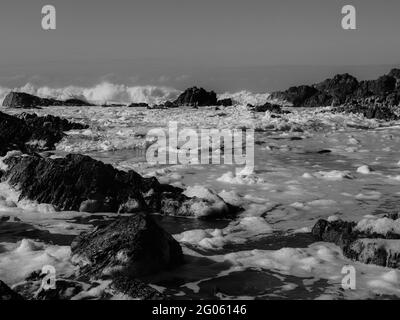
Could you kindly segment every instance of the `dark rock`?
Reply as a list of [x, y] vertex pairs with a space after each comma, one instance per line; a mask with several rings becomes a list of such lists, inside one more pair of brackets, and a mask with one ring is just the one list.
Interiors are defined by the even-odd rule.
[[312, 234], [316, 240], [334, 243], [340, 247], [347, 258], [369, 264], [373, 264], [386, 267], [395, 268], [400, 268], [400, 235], [392, 233], [384, 235], [357, 230], [355, 222], [346, 222], [341, 220], [330, 222], [323, 220], [319, 220], [312, 229]]
[[3, 107], [14, 108], [31, 108], [53, 106], [91, 106], [93, 105], [83, 100], [77, 99], [69, 99], [65, 101], [62, 101], [54, 99], [41, 98], [33, 95], [21, 92], [10, 92], [6, 97], [3, 102]]
[[387, 75], [382, 76], [375, 80], [363, 81], [359, 82], [356, 78], [348, 74], [336, 75], [335, 77], [311, 86], [304, 86], [294, 87], [282, 92], [275, 92], [271, 94], [271, 98], [281, 100], [296, 107], [307, 107], [344, 106], [348, 107], [355, 101], [364, 101], [361, 103], [369, 109], [365, 112], [370, 118], [387, 119], [386, 110], [382, 111], [376, 110], [382, 107], [389, 107], [398, 106], [400, 102], [400, 69], [394, 69]]
[[315, 95], [318, 91], [317, 89], [311, 86], [301, 86], [297, 87], [292, 87], [285, 91], [281, 92], [275, 92], [271, 94], [271, 99], [275, 99], [282, 100], [288, 102], [292, 104], [296, 107], [301, 107], [305, 101]]
[[150, 274], [174, 267], [182, 263], [183, 259], [182, 249], [177, 241], [160, 227], [150, 216], [143, 214], [137, 214], [129, 217], [122, 217], [114, 222], [106, 226], [101, 226], [92, 231], [82, 234], [75, 239], [71, 246], [73, 257], [73, 261], [80, 266], [80, 274], [89, 276], [98, 277], [110, 276], [113, 277], [122, 275], [131, 279], [140, 276]]
[[110, 286], [112, 290], [116, 290], [113, 293], [114, 296], [120, 294], [127, 296], [132, 299], [149, 300], [162, 300], [166, 298], [156, 290], [140, 281], [129, 277], [125, 275], [117, 275], [113, 280]]
[[117, 170], [110, 166], [86, 156], [70, 154], [64, 158], [53, 159], [40, 157], [39, 155], [10, 157], [3, 161], [10, 167], [2, 177], [3, 181], [8, 180], [11, 185], [21, 190], [21, 198], [25, 198], [38, 201], [38, 202], [51, 204], [61, 210], [67, 211], [87, 210], [91, 212], [105, 211], [110, 212], [118, 212], [119, 207], [133, 200], [148, 208], [143, 195], [153, 189], [156, 193], [146, 201], [151, 205], [153, 200], [160, 196], [162, 185], [155, 179], [145, 179], [133, 171], [126, 172]]
[[132, 103], [127, 107], [133, 108], [144, 107], [142, 108], [147, 108], [150, 106], [146, 103]]
[[105, 103], [102, 105], [101, 106], [105, 108], [108, 107], [116, 107], [114, 108], [120, 107], [124, 107], [127, 105], [118, 103], [114, 103], [108, 104], [110, 103]]
[[215, 202], [194, 197], [190, 198], [182, 194], [182, 190], [169, 185], [160, 184], [155, 178], [143, 178], [134, 171], [120, 171], [110, 166], [86, 156], [71, 153], [64, 158], [51, 159], [37, 155], [11, 155], [2, 161], [8, 166], [0, 181], [6, 181], [13, 187], [18, 189], [21, 193], [20, 199], [27, 199], [43, 203], [51, 204], [59, 210], [66, 211], [84, 211], [92, 213], [101, 212], [135, 213], [140, 211], [155, 212], [169, 215], [189, 216], [201, 218], [229, 217], [237, 213], [240, 209], [227, 204], [221, 199], [216, 197]]
[[389, 72], [388, 76], [395, 78], [396, 80], [400, 80], [400, 69], [396, 68], [394, 69], [393, 69]]
[[345, 102], [347, 97], [353, 93], [357, 89], [359, 84], [356, 78], [346, 73], [347, 74], [337, 75], [332, 79], [328, 79], [314, 86], [320, 93], [317, 95], [325, 95], [325, 97], [330, 97], [330, 99], [325, 98], [325, 102], [323, 99], [320, 100], [326, 103], [315, 106], [323, 106], [330, 105], [333, 103], [337, 105], [341, 104]]
[[64, 136], [64, 131], [75, 129], [83, 129], [88, 127], [85, 125], [73, 123], [58, 117], [50, 116], [40, 117], [34, 114], [28, 114], [24, 113], [18, 116], [13, 116], [0, 112], [0, 155], [4, 156], [8, 151], [17, 150], [27, 153], [32, 152], [37, 152], [55, 149], [55, 144], [59, 142]]
[[234, 101], [230, 98], [225, 99], [219, 100], [217, 102], [217, 106], [222, 106], [227, 107], [232, 106], [234, 105]]
[[3, 102], [3, 107], [16, 108], [33, 108], [41, 106], [47, 106], [51, 105], [51, 100], [47, 99], [43, 99], [26, 93], [20, 92], [10, 92], [5, 98]]
[[164, 107], [168, 109], [171, 108], [176, 108], [179, 106], [174, 102], [167, 101], [164, 103]]
[[182, 93], [174, 103], [175, 105], [180, 106], [190, 106], [194, 107], [209, 106], [217, 106], [217, 94], [213, 91], [209, 92], [202, 88], [193, 87], [186, 90]]
[[313, 228], [312, 231], [312, 235], [319, 241], [332, 242], [341, 247], [347, 246], [356, 239], [356, 235], [353, 230], [357, 223], [351, 222], [346, 222], [341, 220], [330, 222], [323, 220], [319, 220]]
[[346, 113], [359, 114], [369, 119], [374, 119], [388, 121], [395, 121], [400, 120], [400, 116], [398, 115], [399, 109], [397, 114], [395, 108], [385, 105], [380, 104], [373, 102], [372, 104], [369, 99], [369, 101], [357, 100], [358, 101], [353, 101], [342, 106], [330, 110], [334, 113]]
[[372, 264], [390, 268], [400, 268], [400, 240], [374, 239], [358, 239], [350, 244], [350, 245], [344, 248], [344, 252], [347, 257], [353, 260], [359, 261], [366, 264]]
[[0, 301], [20, 300], [23, 300], [23, 297], [14, 291], [10, 288], [3, 282], [0, 279]]

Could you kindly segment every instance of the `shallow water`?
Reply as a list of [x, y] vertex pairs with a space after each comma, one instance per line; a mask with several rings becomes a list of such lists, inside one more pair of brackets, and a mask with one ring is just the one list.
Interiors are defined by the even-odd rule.
[[[196, 298], [301, 299], [381, 298], [400, 294], [398, 271], [355, 263], [344, 258], [339, 248], [331, 244], [314, 243], [309, 232], [318, 219], [333, 216], [356, 221], [367, 215], [380, 215], [400, 211], [400, 128], [398, 123], [382, 123], [350, 115], [335, 115], [307, 110], [294, 110], [293, 114], [273, 119], [269, 114], [252, 114], [243, 107], [229, 108], [217, 111], [213, 108], [194, 109], [153, 110], [118, 108], [58, 108], [39, 109], [38, 114], [48, 113], [91, 124], [90, 129], [72, 132], [58, 145], [56, 154], [75, 152], [84, 153], [124, 170], [132, 169], [148, 176], [156, 176], [162, 183], [170, 183], [184, 188], [197, 185], [212, 189], [226, 201], [241, 206], [245, 209], [234, 221], [225, 220], [209, 221], [156, 216], [156, 220], [183, 245], [186, 263], [180, 268], [144, 279], [174, 299]], [[143, 148], [149, 143], [144, 135], [151, 128], [168, 126], [169, 121], [177, 121], [185, 128], [250, 128], [256, 130], [255, 171], [248, 176], [235, 176], [235, 165], [172, 165], [152, 166], [146, 163]], [[115, 215], [106, 214], [93, 217], [76, 213], [31, 213], [38, 209], [1, 207], [0, 214], [19, 218], [21, 222], [3, 222], [0, 229], [0, 259], [9, 259], [4, 268], [18, 267], [18, 259], [15, 250], [21, 240], [29, 238], [45, 245], [67, 246], [76, 234], [107, 219], [114, 219]], [[341, 289], [342, 269], [347, 263], [357, 267], [357, 290], [349, 292]], [[46, 248], [35, 251], [39, 258], [46, 253]], [[369, 170], [357, 170], [363, 166], [368, 166]], [[10, 285], [17, 280], [9, 278]], [[0, 270], [0, 278], [6, 276]]]

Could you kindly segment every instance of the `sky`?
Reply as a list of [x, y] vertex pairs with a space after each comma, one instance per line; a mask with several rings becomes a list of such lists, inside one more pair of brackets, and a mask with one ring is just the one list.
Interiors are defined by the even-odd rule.
[[[133, 86], [140, 85], [170, 86], [181, 90], [189, 86], [197, 85], [220, 92], [246, 89], [257, 92], [266, 92], [286, 88], [293, 85], [317, 82], [340, 72], [349, 72], [362, 79], [374, 78], [389, 71], [393, 67], [400, 66], [400, 1], [396, 0], [300, 0], [115, 0], [111, 1], [101, 0], [1, 0], [0, 9], [0, 86], [21, 86], [27, 83], [57, 87], [70, 85], [91, 86], [105, 81]], [[41, 28], [41, 8], [48, 4], [54, 5], [57, 11], [57, 30], [45, 31]], [[341, 8], [347, 4], [355, 5], [357, 12], [357, 30], [342, 30], [341, 25]]]

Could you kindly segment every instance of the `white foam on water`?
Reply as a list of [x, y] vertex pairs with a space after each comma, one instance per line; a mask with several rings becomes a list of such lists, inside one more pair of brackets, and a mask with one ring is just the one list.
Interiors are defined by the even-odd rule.
[[194, 230], [186, 231], [180, 234], [173, 236], [176, 240], [184, 244], [189, 244], [207, 250], [217, 250], [222, 248], [227, 245], [243, 244], [251, 240], [256, 240], [272, 233], [273, 231], [272, 227], [261, 217], [245, 217], [233, 222], [223, 229]]
[[25, 239], [17, 243], [0, 243], [0, 278], [7, 284], [12, 285], [24, 280], [28, 275], [34, 271], [42, 270], [43, 266], [50, 265], [55, 267], [57, 274], [69, 274], [74, 269], [69, 260], [71, 251], [69, 246], [63, 246], [49, 245], [29, 239]]

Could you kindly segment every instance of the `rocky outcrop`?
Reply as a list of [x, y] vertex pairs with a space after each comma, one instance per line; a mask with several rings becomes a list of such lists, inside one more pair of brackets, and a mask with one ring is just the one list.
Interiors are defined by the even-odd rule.
[[23, 300], [22, 296], [17, 293], [7, 286], [4, 282], [0, 281], [0, 301], [20, 300]]
[[273, 99], [282, 100], [291, 104], [296, 107], [300, 107], [309, 99], [318, 93], [317, 89], [311, 86], [301, 86], [297, 87], [292, 87], [285, 91], [281, 92], [275, 92], [270, 95], [271, 99]]
[[175, 105], [180, 106], [190, 106], [194, 107], [209, 106], [217, 106], [217, 94], [213, 91], [209, 92], [202, 88], [193, 87], [186, 90], [182, 93], [174, 103]]
[[[400, 234], [390, 231], [390, 226], [394, 224], [398, 217], [384, 217], [377, 222], [373, 220], [371, 221], [362, 221], [359, 223], [342, 221], [342, 220], [333, 221], [319, 220], [313, 228], [312, 233], [316, 240], [321, 241], [334, 243], [340, 247], [347, 258], [368, 264], [373, 264], [386, 267], [395, 268], [400, 268]], [[378, 228], [374, 228], [374, 225], [379, 226]], [[386, 231], [385, 225], [389, 227]]]
[[3, 176], [3, 181], [8, 181], [11, 185], [19, 188], [21, 192], [21, 198], [25, 198], [43, 203], [52, 204], [60, 210], [66, 211], [70, 210], [79, 211], [132, 213], [152, 208], [156, 210], [161, 199], [156, 203], [162, 192], [167, 191], [175, 192], [174, 188], [162, 185], [155, 179], [145, 179], [133, 171], [126, 172], [117, 170], [110, 166], [86, 156], [70, 154], [64, 158], [52, 159], [42, 157], [38, 155], [24, 156], [11, 156], [2, 161], [9, 167]]
[[80, 211], [92, 213], [99, 212], [133, 213], [142, 212], [155, 212], [170, 215], [201, 218], [228, 217], [236, 214], [240, 209], [229, 205], [216, 196], [212, 195], [207, 199], [184, 195], [182, 189], [167, 185], [161, 184], [154, 178], [144, 178], [132, 170], [128, 172], [117, 170], [111, 166], [86, 156], [71, 153], [64, 158], [51, 159], [37, 155], [11, 155], [2, 160], [7, 167], [7, 171], [3, 172], [2, 181], [6, 181], [21, 192], [20, 198], [32, 200], [53, 205], [57, 209], [64, 211]]
[[34, 114], [28, 114], [24, 113], [18, 116], [13, 116], [0, 112], [0, 155], [4, 156], [8, 151], [17, 150], [24, 152], [24, 153], [37, 152], [55, 149], [55, 144], [57, 143], [65, 136], [64, 131], [68, 131], [74, 129], [83, 129], [88, 127], [82, 124], [72, 123], [62, 118], [51, 116], [40, 117]]
[[91, 106], [93, 105], [83, 100], [77, 99], [69, 99], [65, 101], [62, 101], [54, 99], [41, 98], [33, 95], [21, 92], [10, 92], [5, 98], [3, 102], [3, 107], [12, 108], [32, 108], [54, 106]]
[[183, 262], [183, 257], [182, 250], [178, 242], [161, 228], [154, 221], [150, 216], [143, 214], [137, 214], [129, 217], [123, 217], [106, 226], [101, 226], [92, 231], [82, 234], [75, 239], [71, 246], [73, 256], [72, 261], [80, 266], [80, 274], [92, 277], [99, 278], [106, 276], [122, 275], [129, 278], [134, 278], [140, 276], [147, 275], [177, 266]]
[[375, 119], [387, 121], [396, 121], [400, 120], [400, 113], [398, 109], [390, 106], [386, 103], [383, 103], [381, 99], [366, 98], [368, 99], [364, 99], [354, 100], [350, 102], [346, 103], [342, 106], [338, 107], [332, 109], [331, 112], [336, 113], [346, 113], [359, 114], [369, 119]]
[[368, 107], [375, 106], [374, 101], [379, 100], [385, 105], [390, 107], [399, 105], [400, 101], [399, 69], [393, 69], [388, 75], [384, 75], [376, 80], [364, 81], [359, 81], [354, 77], [348, 74], [337, 75], [333, 78], [311, 86], [306, 86], [292, 87], [285, 91], [271, 93], [271, 98], [281, 100], [296, 107], [316, 107], [348, 105], [355, 100], [362, 100], [366, 104], [368, 100]]

